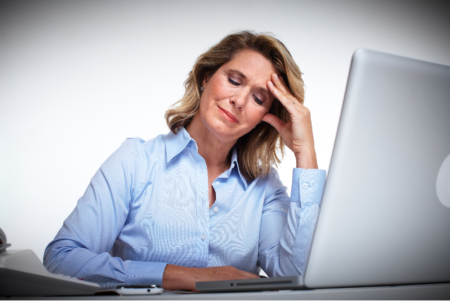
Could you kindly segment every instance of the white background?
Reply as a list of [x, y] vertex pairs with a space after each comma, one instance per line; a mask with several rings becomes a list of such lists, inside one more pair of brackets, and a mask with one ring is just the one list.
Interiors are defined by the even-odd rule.
[[[197, 57], [230, 32], [241, 29], [272, 32], [287, 46], [303, 73], [306, 86], [306, 105], [311, 109], [319, 167], [328, 170], [352, 53], [359, 47], [363, 47], [433, 62], [450, 65], [450, 23], [445, 2], [419, 1], [138, 1], [98, 1], [9, 1], [0, 3], [0, 227], [4, 230], [13, 249], [33, 249], [41, 259], [47, 244], [52, 240], [102, 162], [128, 137], [152, 138], [168, 131], [164, 118], [165, 110], [184, 95], [183, 83]], [[288, 152], [279, 171], [286, 186], [290, 187], [292, 168], [294, 164], [293, 156]]]

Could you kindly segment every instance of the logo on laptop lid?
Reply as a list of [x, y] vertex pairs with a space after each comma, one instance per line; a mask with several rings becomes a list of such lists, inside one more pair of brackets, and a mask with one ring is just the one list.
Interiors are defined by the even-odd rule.
[[437, 176], [436, 185], [436, 190], [439, 201], [445, 206], [450, 208], [450, 153], [443, 162], [440, 168]]

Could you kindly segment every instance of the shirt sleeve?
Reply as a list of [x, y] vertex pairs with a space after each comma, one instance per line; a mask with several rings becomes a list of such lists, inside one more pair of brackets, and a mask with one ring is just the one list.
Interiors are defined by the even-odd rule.
[[293, 175], [291, 197], [289, 198], [286, 192], [286, 188], [282, 184], [276, 171], [271, 172], [268, 191], [264, 204], [261, 225], [259, 253], [259, 263], [264, 271], [271, 277], [300, 275], [304, 274], [314, 231], [318, 216], [327, 173], [323, 170], [294, 168]]
[[50, 272], [67, 275], [97, 283], [104, 287], [115, 287], [119, 285], [161, 285], [163, 274], [166, 264], [158, 262], [150, 262], [123, 260], [118, 257], [112, 257], [109, 253], [121, 231], [127, 219], [130, 203], [139, 192], [140, 167], [139, 160], [142, 140], [136, 139], [127, 139], [116, 152], [111, 155], [94, 175], [85, 193], [79, 200], [76, 207], [66, 220], [53, 241], [47, 246], [44, 256], [44, 264]]

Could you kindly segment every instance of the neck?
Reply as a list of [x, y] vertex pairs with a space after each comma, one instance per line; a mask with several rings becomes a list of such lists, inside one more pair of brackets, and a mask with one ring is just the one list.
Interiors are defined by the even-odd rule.
[[198, 152], [204, 159], [206, 163], [208, 168], [229, 168], [230, 162], [230, 152], [236, 141], [228, 142], [222, 142], [216, 137], [205, 127], [203, 123], [200, 119], [199, 114], [196, 114], [190, 124], [185, 128], [191, 137], [196, 141], [198, 148]]

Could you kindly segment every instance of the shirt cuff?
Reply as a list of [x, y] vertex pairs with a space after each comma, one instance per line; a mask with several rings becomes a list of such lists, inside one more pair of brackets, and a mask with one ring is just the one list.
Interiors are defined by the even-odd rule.
[[321, 202], [326, 179], [326, 171], [319, 169], [312, 169], [294, 168], [293, 170], [291, 198], [292, 201], [299, 202], [302, 204], [306, 204], [310, 203], [315, 204], [320, 204]]
[[155, 285], [162, 286], [162, 282], [164, 271], [166, 267], [167, 263], [153, 262], [131, 261], [129, 266], [128, 273], [128, 278], [127, 283], [133, 283], [133, 285]]

